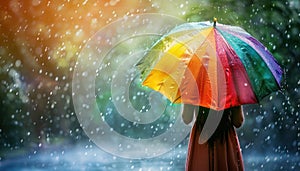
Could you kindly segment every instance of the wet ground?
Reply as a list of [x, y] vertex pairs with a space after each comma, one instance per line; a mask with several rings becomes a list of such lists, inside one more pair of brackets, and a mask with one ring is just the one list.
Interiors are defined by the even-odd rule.
[[[6, 158], [1, 158], [0, 166], [0, 170], [5, 171], [5, 170], [14, 171], [37, 171], [46, 170], [44, 171], [56, 170], [71, 171], [75, 170], [84, 171], [91, 171], [95, 170], [100, 171], [120, 171], [124, 170], [143, 171], [163, 171], [167, 170], [176, 171], [180, 171], [184, 170], [186, 151], [187, 147], [184, 145], [177, 147], [168, 153], [158, 157], [150, 159], [138, 159], [140, 160], [125, 159], [113, 156], [103, 151], [90, 142], [74, 145], [67, 145], [56, 147], [37, 148], [27, 152], [18, 152], [21, 154], [8, 154]], [[263, 154], [244, 154], [244, 161], [246, 170], [253, 171], [258, 170], [256, 171], [270, 170], [274, 171], [281, 170], [300, 170], [300, 159], [286, 154], [279, 155]]]

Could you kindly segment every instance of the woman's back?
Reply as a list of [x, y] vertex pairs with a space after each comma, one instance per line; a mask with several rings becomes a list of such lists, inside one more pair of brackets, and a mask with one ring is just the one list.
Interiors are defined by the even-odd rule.
[[[243, 116], [235, 116], [242, 114], [235, 108], [228, 109], [223, 112], [222, 118], [218, 126], [215, 131], [205, 144], [198, 144], [200, 134], [206, 121], [210, 109], [200, 107], [195, 124], [194, 125], [190, 136], [190, 140], [187, 158], [186, 169], [187, 171], [208, 170], [219, 170], [223, 171], [228, 170], [244, 170], [243, 164], [242, 157], [239, 144], [237, 135], [235, 130], [234, 125], [242, 125], [237, 123], [243, 121]], [[219, 113], [222, 114], [222, 112]]]

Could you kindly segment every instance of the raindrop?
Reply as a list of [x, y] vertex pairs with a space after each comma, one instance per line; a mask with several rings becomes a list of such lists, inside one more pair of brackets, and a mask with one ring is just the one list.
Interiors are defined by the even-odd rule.
[[111, 0], [109, 3], [110, 6], [114, 6], [121, 0]]
[[85, 77], [88, 75], [86, 71], [82, 73], [82, 76]]
[[21, 63], [20, 59], [19, 61], [18, 59], [15, 63], [16, 68], [17, 67], [20, 67]]
[[266, 141], [270, 140], [270, 136], [268, 136], [265, 138], [265, 142]]

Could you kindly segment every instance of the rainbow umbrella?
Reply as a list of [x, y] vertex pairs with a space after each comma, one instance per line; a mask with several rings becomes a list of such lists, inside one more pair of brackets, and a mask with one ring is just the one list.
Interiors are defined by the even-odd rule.
[[142, 84], [161, 93], [174, 103], [181, 103], [197, 105], [217, 110], [221, 110], [232, 107], [247, 104], [258, 103], [261, 99], [280, 88], [280, 83], [282, 76], [282, 71], [278, 63], [264, 45], [240, 27], [219, 24], [215, 18], [213, 23], [209, 22], [199, 22], [187, 23], [177, 26], [157, 41], [143, 58], [138, 62], [137, 66], [141, 72], [141, 76], [143, 80]]

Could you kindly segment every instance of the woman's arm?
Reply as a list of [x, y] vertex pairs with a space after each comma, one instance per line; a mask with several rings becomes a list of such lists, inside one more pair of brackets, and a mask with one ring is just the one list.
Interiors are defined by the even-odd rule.
[[244, 116], [243, 111], [241, 106], [239, 106], [231, 108], [231, 120], [234, 126], [237, 128], [241, 127], [242, 123], [243, 125], [244, 120]]
[[184, 104], [182, 114], [182, 118], [185, 124], [188, 124], [192, 122], [194, 114], [196, 107], [196, 106], [188, 104]]

